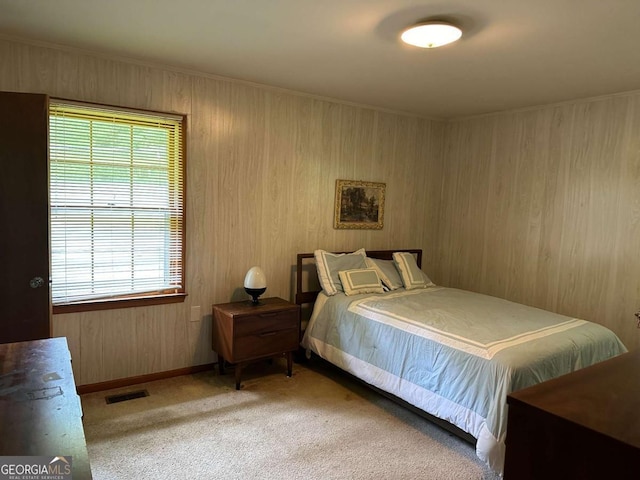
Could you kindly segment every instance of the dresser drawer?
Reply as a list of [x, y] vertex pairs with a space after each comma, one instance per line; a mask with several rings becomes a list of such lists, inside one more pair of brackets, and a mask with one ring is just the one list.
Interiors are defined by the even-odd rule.
[[248, 334], [242, 337], [236, 339], [233, 355], [233, 361], [238, 362], [275, 354], [281, 352], [286, 352], [298, 349], [299, 335], [297, 325], [286, 329], [270, 330], [265, 330], [260, 333]]
[[281, 330], [298, 329], [298, 311], [295, 309], [290, 309], [272, 312], [258, 313], [254, 315], [247, 315], [236, 318], [234, 324], [234, 337], [237, 338], [272, 332]]

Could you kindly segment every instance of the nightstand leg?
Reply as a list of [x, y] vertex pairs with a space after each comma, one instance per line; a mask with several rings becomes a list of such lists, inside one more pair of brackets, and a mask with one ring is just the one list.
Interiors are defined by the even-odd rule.
[[240, 386], [241, 372], [242, 367], [240, 363], [237, 363], [235, 367], [235, 374], [236, 390], [240, 390]]
[[224, 375], [224, 359], [219, 353], [218, 356], [218, 361], [219, 373], [220, 375]]
[[292, 360], [293, 356], [291, 351], [289, 352], [287, 352], [287, 376], [290, 377], [292, 376]]

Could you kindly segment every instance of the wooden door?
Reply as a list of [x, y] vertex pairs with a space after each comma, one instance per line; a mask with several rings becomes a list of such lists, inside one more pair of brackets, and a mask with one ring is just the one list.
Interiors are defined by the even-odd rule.
[[49, 228], [48, 143], [48, 99], [47, 95], [0, 92], [0, 343], [23, 341], [50, 337]]

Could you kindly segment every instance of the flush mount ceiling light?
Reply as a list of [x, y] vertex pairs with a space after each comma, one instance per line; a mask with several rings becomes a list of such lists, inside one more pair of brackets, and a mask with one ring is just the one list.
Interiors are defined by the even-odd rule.
[[404, 30], [401, 36], [402, 41], [408, 44], [423, 48], [436, 48], [454, 42], [459, 39], [462, 35], [461, 29], [449, 23], [438, 21], [421, 23]]

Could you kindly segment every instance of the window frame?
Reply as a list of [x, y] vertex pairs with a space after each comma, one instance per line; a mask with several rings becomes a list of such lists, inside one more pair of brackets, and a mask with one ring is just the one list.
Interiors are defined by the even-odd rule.
[[[187, 182], [186, 175], [187, 149], [186, 142], [187, 118], [186, 114], [164, 112], [144, 109], [124, 107], [93, 102], [85, 102], [61, 98], [49, 97], [49, 105], [56, 103], [61, 103], [73, 106], [102, 109], [125, 114], [139, 114], [147, 116], [170, 117], [179, 119], [181, 125], [180, 132], [181, 165], [182, 187], [181, 195], [182, 211], [181, 245], [180, 260], [181, 264], [180, 279], [181, 287], [140, 293], [123, 294], [115, 296], [75, 301], [55, 304], [51, 301], [52, 314], [59, 314], [127, 308], [177, 303], [183, 302], [187, 296], [185, 283], [186, 275], [186, 218]], [[49, 204], [49, 222], [51, 223], [52, 208]], [[52, 113], [48, 112], [47, 119], [51, 118]], [[52, 272], [54, 265], [49, 265]], [[49, 179], [49, 189], [51, 189], [51, 183]], [[48, 242], [51, 246], [51, 237]]]

